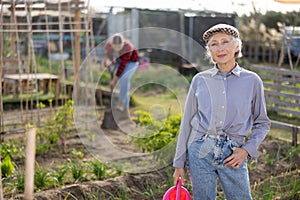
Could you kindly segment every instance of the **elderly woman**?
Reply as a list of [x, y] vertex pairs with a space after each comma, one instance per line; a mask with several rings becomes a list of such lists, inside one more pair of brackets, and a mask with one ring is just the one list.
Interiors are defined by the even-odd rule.
[[192, 184], [194, 200], [207, 200], [216, 198], [217, 178], [219, 179], [226, 198], [229, 200], [245, 200], [252, 199], [251, 195], [247, 163], [247, 159], [259, 157], [258, 148], [264, 139], [270, 128], [270, 121], [267, 115], [262, 82], [258, 75], [241, 67], [236, 61], [236, 58], [241, 57], [241, 42], [238, 31], [235, 27], [225, 24], [217, 24], [209, 29], [203, 34], [203, 38], [206, 43], [207, 48], [207, 52], [215, 66], [210, 69], [197, 74], [193, 79], [191, 83], [187, 98], [178, 138], [175, 157], [173, 163], [175, 170], [173, 176], [175, 185], [179, 176], [184, 183], [184, 170], [185, 164], [187, 164]]

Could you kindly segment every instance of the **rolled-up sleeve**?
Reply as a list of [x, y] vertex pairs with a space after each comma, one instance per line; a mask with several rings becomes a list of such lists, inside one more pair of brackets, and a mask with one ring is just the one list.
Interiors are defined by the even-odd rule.
[[178, 139], [177, 143], [175, 156], [173, 162], [173, 166], [176, 168], [182, 168], [185, 166], [186, 156], [187, 145], [189, 138], [191, 130], [191, 120], [197, 111], [197, 102], [195, 94], [196, 84], [195, 78], [194, 78], [191, 83], [187, 97], [185, 104], [183, 117], [182, 118], [179, 133]]
[[248, 152], [250, 157], [253, 158], [257, 158], [259, 155], [258, 148], [266, 136], [270, 129], [270, 125], [271, 125], [270, 121], [267, 115], [266, 105], [264, 95], [263, 84], [260, 78], [257, 75], [256, 87], [254, 87], [253, 96], [252, 108], [253, 120], [253, 124], [250, 136], [249, 136], [247, 141], [243, 146], [244, 149]]

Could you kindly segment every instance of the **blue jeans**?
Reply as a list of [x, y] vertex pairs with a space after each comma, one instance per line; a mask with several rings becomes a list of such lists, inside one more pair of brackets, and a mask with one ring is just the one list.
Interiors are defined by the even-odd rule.
[[[137, 62], [128, 62], [125, 67], [121, 75], [118, 79], [118, 80], [117, 84], [119, 88], [119, 99], [122, 103], [124, 108], [129, 108], [130, 97], [129, 93], [130, 87], [130, 82], [133, 75], [137, 69], [139, 63]], [[119, 66], [119, 62], [117, 62], [115, 67], [116, 69], [117, 70]]]
[[217, 184], [217, 179], [218, 177], [227, 200], [250, 200], [252, 199], [251, 195], [249, 178], [247, 166], [247, 160], [245, 160], [239, 168], [235, 169], [231, 167], [226, 167], [222, 164], [225, 159], [233, 153], [232, 147], [238, 147], [238, 144], [227, 137], [220, 137], [207, 135], [203, 135], [197, 140], [189, 145], [187, 154], [189, 171], [193, 190], [193, 200], [216, 200]]

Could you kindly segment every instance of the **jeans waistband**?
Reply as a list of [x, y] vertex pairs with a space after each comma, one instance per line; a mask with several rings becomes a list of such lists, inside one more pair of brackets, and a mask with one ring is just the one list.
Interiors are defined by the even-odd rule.
[[219, 134], [215, 135], [211, 134], [205, 134], [206, 136], [207, 137], [215, 139], [221, 139], [230, 140], [229, 136], [225, 134]]

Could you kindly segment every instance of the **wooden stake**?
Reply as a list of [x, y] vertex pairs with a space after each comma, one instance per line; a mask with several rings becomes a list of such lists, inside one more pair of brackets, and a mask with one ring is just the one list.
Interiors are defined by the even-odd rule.
[[28, 132], [27, 137], [26, 156], [25, 165], [25, 183], [24, 200], [33, 200], [34, 184], [34, 172], [35, 160], [36, 140], [36, 128], [33, 128]]
[[[75, 99], [75, 101], [78, 101], [79, 85], [79, 73], [81, 59], [80, 56], [81, 56], [80, 51], [80, 32], [78, 31], [76, 33], [75, 31], [74, 49], [74, 62], [75, 66], [74, 75], [74, 84], [73, 99]], [[79, 30], [81, 29], [81, 16], [79, 6], [78, 8], [78, 4], [75, 9], [74, 22], [75, 20], [75, 30]]]
[[2, 183], [2, 177], [1, 164], [1, 155], [0, 157], [0, 200], [4, 200], [3, 197]]

